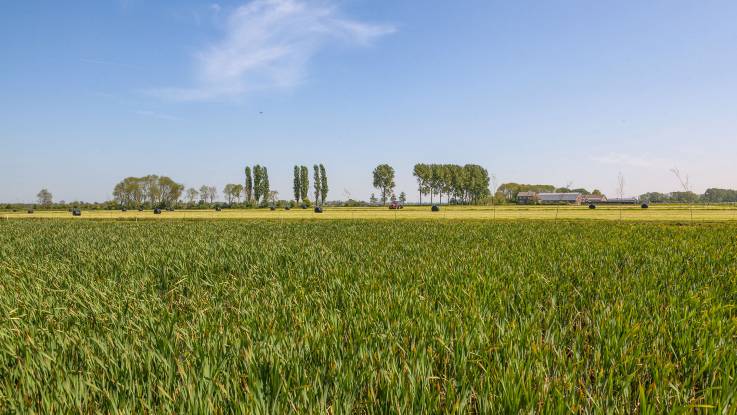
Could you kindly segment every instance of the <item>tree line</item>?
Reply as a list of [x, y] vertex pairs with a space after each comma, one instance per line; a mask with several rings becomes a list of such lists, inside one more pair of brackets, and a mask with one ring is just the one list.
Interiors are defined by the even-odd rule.
[[[469, 204], [488, 203], [490, 194], [494, 193], [493, 199], [496, 203], [515, 202], [520, 192], [574, 192], [585, 194], [602, 195], [598, 189], [572, 188], [571, 184], [561, 187], [545, 184], [503, 183], [495, 189], [489, 189], [491, 180], [486, 169], [478, 165], [432, 164], [417, 163], [412, 170], [417, 181], [420, 203], [423, 197], [429, 196], [430, 202], [446, 203]], [[37, 203], [43, 208], [63, 208], [71, 206], [88, 206], [94, 208], [110, 208], [114, 206], [131, 208], [170, 207], [180, 206], [179, 202], [186, 202], [188, 207], [213, 205], [218, 198], [218, 188], [206, 184], [197, 189], [191, 187], [185, 190], [185, 186], [168, 177], [150, 174], [142, 177], [127, 177], [115, 185], [113, 192], [113, 200], [104, 203], [64, 202], [54, 204], [51, 192], [44, 187], [37, 195]], [[279, 200], [278, 193], [270, 188], [268, 169], [262, 165], [248, 166], [244, 169], [245, 178], [244, 183], [228, 183], [221, 191], [228, 205], [238, 205], [245, 207], [306, 204], [325, 204], [329, 190], [326, 170], [323, 164], [314, 164], [312, 170], [312, 201], [310, 197], [310, 171], [306, 165], [295, 165], [293, 171], [293, 201]], [[737, 189], [708, 188], [702, 195], [686, 190], [667, 193], [649, 192], [639, 196], [640, 200], [655, 203], [737, 203]], [[379, 191], [379, 197], [371, 195], [370, 204], [385, 203], [390, 200], [406, 203], [406, 193], [395, 194], [395, 169], [387, 164], [380, 164], [373, 171], [373, 186]], [[360, 205], [367, 202], [348, 200], [353, 204]], [[7, 204], [6, 209], [15, 205]]]
[[647, 201], [654, 203], [733, 203], [737, 202], [737, 190], [732, 189], [708, 188], [704, 194], [698, 194], [692, 191], [676, 191], [668, 193], [650, 192], [640, 195], [640, 200]]
[[[303, 165], [301, 166], [295, 165], [293, 171], [293, 195], [295, 203], [301, 203], [305, 205], [310, 205], [309, 192], [309, 169]], [[326, 170], [323, 164], [315, 164], [313, 167], [313, 190], [314, 200], [316, 204], [324, 205], [326, 201], [329, 188]]]
[[415, 164], [413, 174], [417, 181], [421, 204], [423, 195], [429, 195], [432, 204], [436, 195], [441, 205], [445, 194], [447, 203], [470, 204], [476, 204], [490, 195], [490, 178], [486, 169], [476, 164], [467, 164], [463, 166], [452, 164]]
[[113, 197], [116, 202], [122, 206], [131, 207], [137, 207], [146, 205], [157, 207], [169, 207], [174, 205], [180, 198], [184, 189], [184, 185], [178, 183], [166, 176], [149, 175], [141, 177], [127, 177], [114, 186]]
[[[120, 206], [129, 208], [150, 207], [168, 208], [176, 206], [181, 199], [191, 207], [214, 204], [218, 197], [218, 191], [215, 186], [203, 185], [198, 189], [191, 187], [185, 190], [185, 186], [176, 182], [167, 176], [148, 175], [143, 177], [127, 177], [115, 185], [113, 192], [113, 200]], [[227, 183], [221, 191], [228, 205], [243, 203], [243, 207], [266, 206], [279, 204], [278, 193], [270, 188], [268, 168], [259, 164], [252, 166], [246, 166], [244, 170], [244, 183]], [[295, 166], [295, 202], [311, 204], [308, 196], [309, 186], [308, 170], [306, 166]], [[325, 203], [329, 189], [326, 170], [323, 164], [315, 164], [314, 169], [314, 196], [316, 203]], [[44, 206], [51, 205], [51, 194], [44, 188], [37, 196]]]

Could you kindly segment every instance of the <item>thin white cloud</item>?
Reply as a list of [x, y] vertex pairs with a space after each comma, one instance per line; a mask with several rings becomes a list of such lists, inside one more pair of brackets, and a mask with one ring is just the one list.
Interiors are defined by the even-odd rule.
[[667, 159], [656, 157], [651, 157], [646, 154], [640, 155], [635, 155], [624, 153], [611, 152], [604, 155], [590, 157], [592, 160], [599, 163], [620, 166], [626, 166], [646, 168], [671, 168], [674, 164]]
[[157, 119], [169, 121], [178, 121], [182, 118], [175, 116], [161, 113], [153, 111], [145, 110], [138, 110], [133, 112], [140, 116]]
[[353, 45], [368, 45], [377, 38], [394, 32], [395, 28], [389, 25], [371, 24], [349, 19], [342, 16], [334, 5], [328, 2], [317, 3], [309, 0], [254, 0], [233, 10], [226, 18], [223, 38], [196, 54], [195, 65], [197, 79], [194, 87], [158, 89], [152, 92], [159, 97], [185, 101], [208, 100], [237, 97], [254, 90], [270, 88], [287, 88], [295, 86], [302, 80], [308, 63], [317, 51], [336, 40]]

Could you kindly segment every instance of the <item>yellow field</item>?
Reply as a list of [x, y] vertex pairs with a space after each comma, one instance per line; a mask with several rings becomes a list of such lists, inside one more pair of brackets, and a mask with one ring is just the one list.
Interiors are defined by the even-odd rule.
[[574, 220], [578, 219], [597, 220], [649, 221], [708, 222], [737, 221], [737, 208], [733, 206], [696, 206], [692, 209], [687, 206], [655, 206], [648, 209], [642, 209], [638, 206], [602, 206], [592, 210], [585, 206], [521, 206], [512, 205], [493, 208], [489, 206], [442, 206], [440, 212], [431, 212], [429, 206], [417, 207], [413, 206], [398, 210], [390, 210], [385, 207], [340, 208], [336, 207], [326, 207], [323, 214], [316, 214], [310, 209], [275, 210], [261, 209], [224, 209], [219, 212], [212, 210], [179, 210], [155, 215], [152, 210], [139, 211], [82, 211], [82, 217], [74, 217], [67, 211], [37, 211], [31, 215], [24, 211], [12, 212], [0, 212], [0, 219], [37, 218], [65, 218], [78, 220], [93, 219], [155, 219], [159, 220], [174, 219], [276, 219], [280, 220], [295, 219], [421, 219], [456, 220], [460, 219], [491, 220], [497, 219], [510, 220]]

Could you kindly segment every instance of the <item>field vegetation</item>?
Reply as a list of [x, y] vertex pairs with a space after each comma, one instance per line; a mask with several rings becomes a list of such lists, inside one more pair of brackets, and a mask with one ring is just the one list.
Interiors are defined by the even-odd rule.
[[686, 225], [579, 221], [378, 221], [220, 220], [109, 221], [105, 220], [0, 220], [0, 412], [333, 413], [511, 413], [526, 412], [690, 413], [700, 411], [728, 414], [737, 399], [737, 226], [731, 223]]
[[[147, 209], [141, 212], [134, 210], [83, 210], [81, 216], [73, 219], [128, 219], [132, 220], [151, 219], [272, 219], [286, 220], [341, 219], [434, 220], [453, 219], [472, 220], [545, 220], [549, 221], [568, 220], [637, 221], [656, 221], [695, 223], [737, 221], [737, 206], [722, 204], [724, 205], [654, 205], [645, 210], [637, 206], [601, 206], [591, 210], [587, 206], [547, 205], [457, 206], [441, 206], [440, 212], [432, 212], [429, 206], [406, 206], [400, 210], [390, 210], [385, 207], [326, 207], [323, 213], [316, 215], [312, 209], [302, 209], [298, 207], [287, 210], [280, 208], [274, 210], [266, 209], [223, 209], [219, 212], [212, 209], [176, 210], [172, 212], [163, 211], [161, 215], [155, 215], [152, 209]], [[38, 210], [29, 215], [26, 210], [0, 210], [0, 219], [39, 218], [72, 218], [71, 212], [64, 210]]]

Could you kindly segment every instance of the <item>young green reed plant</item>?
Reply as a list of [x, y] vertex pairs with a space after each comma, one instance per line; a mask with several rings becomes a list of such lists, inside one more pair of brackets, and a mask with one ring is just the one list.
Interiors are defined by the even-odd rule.
[[4, 221], [0, 228], [0, 412], [337, 413], [684, 412], [734, 410], [737, 385], [737, 310], [737, 227], [732, 224], [687, 227], [652, 224], [518, 222], [324, 221], [319, 222], [173, 221]]

